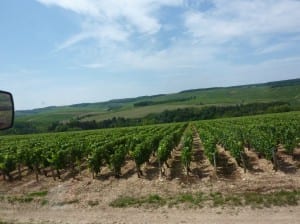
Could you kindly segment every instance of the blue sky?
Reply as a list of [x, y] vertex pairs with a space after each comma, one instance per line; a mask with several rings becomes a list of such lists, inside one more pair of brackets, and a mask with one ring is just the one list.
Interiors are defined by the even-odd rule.
[[13, 92], [17, 109], [38, 108], [53, 105], [66, 105], [85, 102], [98, 102], [110, 99], [175, 92], [187, 89], [255, 83], [294, 78], [300, 78], [300, 0], [294, 0], [158, 0], [0, 0], [0, 89]]

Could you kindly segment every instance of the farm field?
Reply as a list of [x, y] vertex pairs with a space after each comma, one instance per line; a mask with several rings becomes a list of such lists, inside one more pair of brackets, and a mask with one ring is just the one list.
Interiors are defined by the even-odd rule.
[[233, 1], [217, 0], [50, 0], [2, 0], [0, 4], [0, 85], [0, 224], [191, 224], [197, 223], [254, 224], [300, 224], [300, 4], [300, 0], [237, 0]]
[[[253, 223], [253, 216], [262, 223], [269, 223], [271, 216], [272, 222], [281, 221], [281, 223], [299, 223], [299, 219], [300, 183], [300, 151], [299, 144], [300, 112], [287, 113], [180, 123], [88, 131], [0, 137], [1, 148], [0, 159], [1, 178], [0, 183], [0, 217], [2, 222], [25, 223], [138, 223], [143, 220], [147, 223], [153, 223], [152, 216], [156, 217], [158, 223], [195, 223], [205, 217], [209, 223], [219, 222], [226, 217], [234, 223]], [[267, 213], [268, 219], [264, 218]]]
[[115, 117], [138, 118], [145, 116], [152, 113], [159, 113], [167, 109], [172, 110], [183, 108], [193, 107], [200, 108], [204, 106], [215, 105], [230, 105], [269, 102], [278, 101], [289, 103], [293, 107], [298, 107], [300, 104], [300, 98], [299, 94], [300, 88], [300, 79], [293, 79], [267, 83], [246, 85], [242, 86], [222, 87], [203, 89], [195, 89], [182, 91], [177, 93], [167, 94], [161, 94], [150, 96], [142, 96], [134, 98], [112, 100], [98, 103], [85, 103], [66, 106], [56, 106], [31, 110], [19, 111], [16, 112], [16, 122], [35, 122], [43, 124], [58, 121], [64, 121], [79, 117], [82, 121], [93, 120], [99, 121]]

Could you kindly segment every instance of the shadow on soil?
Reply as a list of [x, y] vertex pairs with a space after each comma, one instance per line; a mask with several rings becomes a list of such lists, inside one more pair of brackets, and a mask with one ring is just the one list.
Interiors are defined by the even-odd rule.
[[173, 157], [170, 168], [170, 173], [168, 179], [172, 180], [176, 178], [178, 178], [182, 179], [183, 175], [183, 169], [181, 161], [180, 152], [179, 150], [176, 150]]
[[261, 168], [260, 169], [258, 165], [259, 163], [259, 159], [257, 155], [249, 154], [251, 155], [247, 154], [245, 155], [245, 159], [247, 170], [248, 171], [250, 171], [252, 173], [260, 173], [264, 172]]
[[158, 178], [159, 174], [159, 168], [157, 160], [154, 161], [147, 164], [147, 168], [144, 170], [143, 171], [143, 177], [148, 180], [153, 180]]
[[191, 171], [193, 175], [194, 175], [201, 179], [204, 178], [211, 176], [211, 174], [210, 165], [206, 165], [205, 162], [204, 152], [201, 150], [196, 150], [193, 155], [193, 159], [192, 162], [195, 162], [197, 165], [198, 166], [194, 168], [193, 167]]
[[296, 173], [297, 171], [297, 167], [293, 164], [287, 161], [284, 157], [290, 156], [289, 155], [282, 153], [280, 153], [277, 158], [278, 160], [278, 166], [279, 170], [285, 173], [292, 174]]
[[212, 176], [211, 169], [211, 165], [208, 163], [206, 163], [206, 158], [205, 158], [203, 149], [198, 135], [194, 133], [193, 136], [193, 148], [194, 150], [192, 158], [192, 163], [193, 161], [196, 165], [196, 167], [192, 168], [191, 172], [192, 174], [200, 179], [206, 178]]

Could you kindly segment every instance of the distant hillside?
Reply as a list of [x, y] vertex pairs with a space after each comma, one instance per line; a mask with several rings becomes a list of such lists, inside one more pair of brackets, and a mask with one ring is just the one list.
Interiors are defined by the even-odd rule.
[[21, 111], [16, 112], [17, 122], [32, 122], [48, 124], [55, 121], [66, 121], [75, 118], [83, 121], [94, 120], [99, 121], [115, 117], [136, 118], [143, 117], [151, 113], [159, 113], [167, 110], [171, 110], [180, 108], [193, 107], [199, 108], [208, 105], [228, 105], [243, 104], [261, 102], [272, 102], [276, 101], [287, 102], [295, 109], [300, 108], [300, 77], [299, 79], [287, 80], [267, 83], [246, 85], [227, 87], [218, 87], [202, 89], [195, 89], [182, 91], [178, 93], [154, 95], [152, 96], [142, 96], [134, 98], [118, 99], [97, 103], [85, 103], [67, 106], [55, 107], [56, 106], [38, 109]]

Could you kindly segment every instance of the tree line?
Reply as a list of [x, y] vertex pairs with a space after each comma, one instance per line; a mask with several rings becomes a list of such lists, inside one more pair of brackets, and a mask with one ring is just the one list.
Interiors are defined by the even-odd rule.
[[243, 104], [227, 106], [207, 106], [200, 108], [193, 107], [185, 108], [179, 108], [175, 110], [166, 110], [160, 113], [153, 113], [141, 118], [135, 118], [113, 117], [113, 118], [100, 121], [90, 120], [92, 121], [82, 121], [79, 119], [72, 119], [68, 122], [64, 123], [54, 122], [48, 127], [48, 131], [53, 132], [57, 132], [73, 130], [85, 130], [107, 128], [123, 127], [134, 126], [163, 123], [182, 122], [189, 121], [204, 120], [227, 117], [232, 117], [253, 115], [269, 113], [287, 112], [292, 110], [289, 104], [284, 102], [270, 102], [268, 103], [259, 103]]
[[181, 108], [173, 110], [166, 110], [160, 113], [153, 113], [140, 118], [134, 118], [114, 117], [110, 119], [106, 119], [101, 121], [89, 120], [91, 121], [84, 121], [77, 117], [65, 122], [56, 121], [51, 123], [43, 122], [16, 121], [13, 128], [2, 132], [1, 135], [14, 134], [27, 134], [51, 132], [58, 132], [82, 130], [87, 130], [107, 128], [124, 127], [145, 125], [154, 124], [191, 121], [204, 120], [227, 117], [247, 116], [252, 115], [271, 113], [288, 112], [288, 111], [297, 110], [297, 108], [292, 107], [288, 102], [271, 102], [265, 103], [261, 102], [259, 103], [229, 105], [215, 105], [199, 107], [193, 107]]

